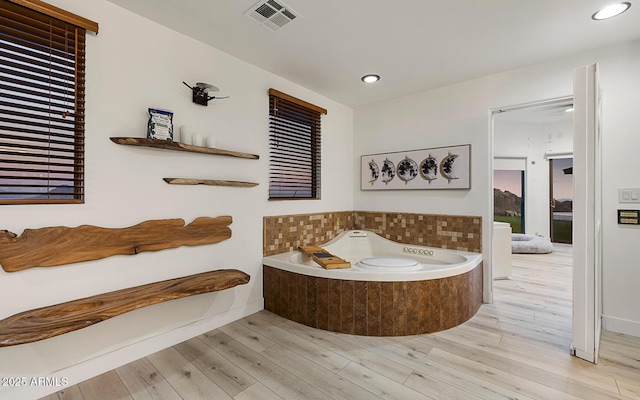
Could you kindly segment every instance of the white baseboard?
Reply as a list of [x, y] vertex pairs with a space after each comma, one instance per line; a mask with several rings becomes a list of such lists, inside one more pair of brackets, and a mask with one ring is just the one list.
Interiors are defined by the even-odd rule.
[[640, 322], [634, 321], [602, 315], [602, 328], [605, 330], [620, 333], [637, 337], [640, 337]]
[[488, 290], [484, 290], [486, 291], [483, 291], [483, 303], [488, 304], [492, 304], [493, 302], [493, 292]]
[[[224, 312], [186, 325], [133, 344], [82, 362], [47, 375], [50, 384], [42, 385], [32, 384], [33, 377], [25, 377], [27, 385], [19, 387], [0, 387], [0, 397], [4, 400], [16, 400], [37, 399], [64, 389], [66, 385], [60, 384], [68, 382], [68, 385], [73, 385], [144, 357], [189, 339], [225, 325], [264, 309], [264, 298], [228, 310]], [[61, 386], [55, 386], [57, 382]]]

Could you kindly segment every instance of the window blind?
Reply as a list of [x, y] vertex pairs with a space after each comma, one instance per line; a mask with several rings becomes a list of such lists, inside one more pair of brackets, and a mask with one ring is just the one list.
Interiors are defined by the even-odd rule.
[[0, 0], [0, 204], [31, 203], [81, 203], [84, 198], [84, 139], [85, 29], [81, 28], [4, 0]]
[[270, 162], [269, 199], [320, 199], [321, 151], [321, 113], [326, 114], [326, 110], [285, 94], [274, 89], [269, 89], [270, 138]]

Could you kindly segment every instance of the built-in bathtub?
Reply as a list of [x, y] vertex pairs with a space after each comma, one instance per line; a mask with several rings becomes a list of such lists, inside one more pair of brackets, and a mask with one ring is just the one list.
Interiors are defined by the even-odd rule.
[[450, 328], [466, 321], [476, 313], [482, 302], [482, 254], [396, 243], [364, 230], [344, 231], [332, 240], [321, 246], [328, 252], [351, 262], [352, 268], [325, 270], [299, 250], [263, 257], [265, 309], [292, 320], [317, 328], [344, 333], [373, 336], [392, 336], [422, 334]]

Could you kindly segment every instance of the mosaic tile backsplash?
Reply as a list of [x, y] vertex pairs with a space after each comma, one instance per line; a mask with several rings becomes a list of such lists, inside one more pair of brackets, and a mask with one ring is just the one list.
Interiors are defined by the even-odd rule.
[[296, 250], [300, 245], [319, 245], [330, 240], [343, 231], [354, 229], [366, 229], [386, 238], [401, 243], [474, 252], [482, 252], [482, 219], [478, 216], [466, 216], [364, 211], [342, 211], [334, 212], [272, 216], [263, 216], [263, 252], [265, 256]]

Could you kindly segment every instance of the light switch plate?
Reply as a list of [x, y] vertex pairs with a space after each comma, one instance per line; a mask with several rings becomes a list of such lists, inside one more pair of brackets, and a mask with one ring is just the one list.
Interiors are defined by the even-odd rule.
[[640, 203], [640, 188], [618, 188], [618, 199], [619, 203]]

